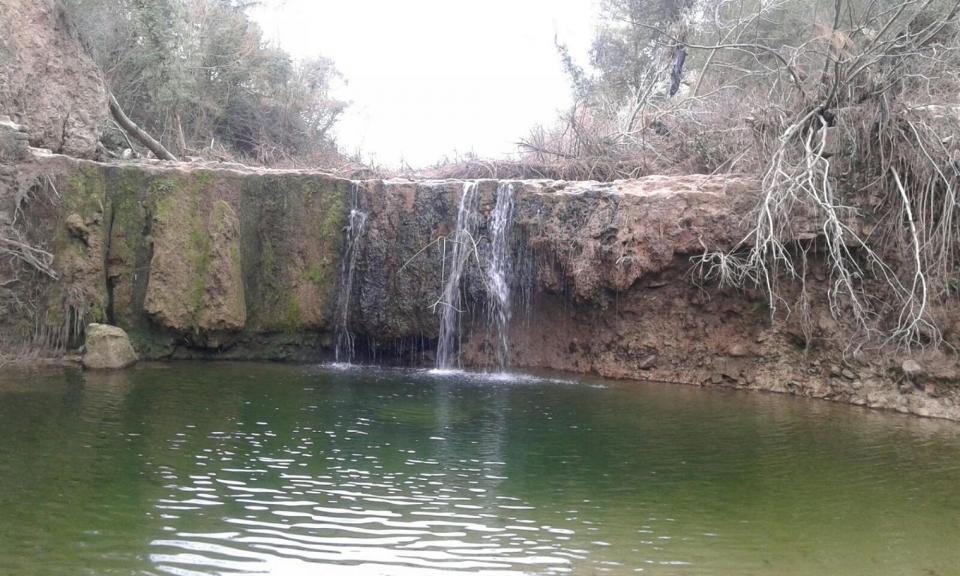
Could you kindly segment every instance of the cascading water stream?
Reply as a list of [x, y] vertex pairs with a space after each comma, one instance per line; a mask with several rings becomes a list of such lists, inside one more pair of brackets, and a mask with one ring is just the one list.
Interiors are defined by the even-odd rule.
[[367, 213], [359, 209], [359, 195], [360, 185], [352, 182], [351, 189], [351, 206], [348, 223], [345, 229], [345, 237], [346, 241], [341, 264], [340, 286], [337, 304], [335, 333], [336, 331], [335, 362], [351, 362], [355, 353], [354, 342], [354, 336], [349, 327], [349, 318], [353, 279], [367, 220]]
[[462, 304], [461, 285], [462, 277], [472, 253], [476, 255], [476, 233], [478, 225], [478, 195], [476, 182], [465, 182], [462, 190], [455, 229], [451, 244], [451, 254], [445, 283], [440, 302], [441, 314], [436, 366], [440, 369], [451, 369], [457, 366], [458, 360], [461, 308]]
[[504, 371], [507, 367], [509, 355], [509, 337], [508, 330], [511, 317], [511, 292], [510, 285], [512, 270], [512, 263], [510, 239], [514, 217], [515, 195], [515, 187], [513, 183], [500, 183], [497, 190], [496, 204], [491, 216], [490, 229], [491, 236], [490, 247], [490, 255], [487, 270], [487, 289], [489, 305], [489, 315], [488, 324], [497, 338], [497, 355], [499, 370]]

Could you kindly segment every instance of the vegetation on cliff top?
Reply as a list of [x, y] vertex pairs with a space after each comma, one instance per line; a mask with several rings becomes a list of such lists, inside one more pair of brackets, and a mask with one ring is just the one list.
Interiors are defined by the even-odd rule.
[[[295, 63], [287, 53], [266, 43], [257, 25], [244, 12], [253, 2], [223, 0], [65, 0], [88, 50], [93, 54], [113, 94], [131, 118], [178, 157], [195, 156], [219, 159], [232, 159], [259, 164], [308, 162], [327, 166], [341, 161], [330, 131], [347, 104], [330, 95], [331, 84], [339, 75], [332, 61], [322, 57]], [[137, 149], [113, 124], [107, 134], [108, 147]]]

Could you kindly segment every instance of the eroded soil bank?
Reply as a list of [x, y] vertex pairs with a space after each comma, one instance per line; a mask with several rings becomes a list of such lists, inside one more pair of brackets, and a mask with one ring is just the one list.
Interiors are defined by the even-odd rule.
[[[11, 280], [0, 289], [0, 327], [6, 348], [24, 345], [70, 351], [82, 344], [84, 324], [95, 320], [126, 328], [141, 356], [155, 359], [197, 357], [314, 361], [332, 359], [339, 311], [344, 306], [358, 361], [422, 365], [434, 362], [443, 291], [464, 183], [459, 181], [347, 181], [320, 173], [258, 170], [232, 165], [168, 164], [104, 164], [32, 151], [9, 130], [4, 144], [6, 189], [0, 210], [6, 234], [52, 254], [49, 275], [12, 256], [1, 263]], [[957, 357], [946, 351], [958, 345], [958, 309], [944, 311], [944, 347], [908, 356], [894, 350], [852, 346], [852, 335], [822, 301], [812, 301], [807, 315], [782, 312], [772, 318], [764, 294], [722, 288], [701, 278], [693, 264], [706, 247], [729, 250], [745, 235], [745, 216], [756, 201], [756, 183], [744, 177], [648, 177], [610, 184], [525, 181], [513, 182], [516, 204], [510, 236], [512, 313], [510, 328], [510, 366], [557, 369], [619, 378], [664, 380], [688, 384], [770, 390], [960, 420]], [[463, 283], [464, 308], [459, 318], [462, 365], [483, 368], [496, 364], [496, 335], [492, 333], [484, 268], [490, 252], [490, 216], [503, 183], [478, 181], [477, 226]], [[349, 295], [340, 294], [346, 231], [352, 209], [366, 214]], [[815, 259], [807, 281], [825, 289], [828, 278]]]

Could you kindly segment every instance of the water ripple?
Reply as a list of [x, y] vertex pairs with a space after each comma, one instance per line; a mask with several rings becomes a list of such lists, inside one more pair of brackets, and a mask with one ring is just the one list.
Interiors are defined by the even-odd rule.
[[600, 387], [546, 377], [426, 371], [188, 363], [130, 372], [119, 381], [79, 372], [73, 380], [0, 394], [0, 561], [4, 576], [79, 574], [265, 575], [628, 574], [731, 576], [834, 574], [952, 574], [960, 559], [960, 427], [785, 398], [651, 385], [596, 383]]

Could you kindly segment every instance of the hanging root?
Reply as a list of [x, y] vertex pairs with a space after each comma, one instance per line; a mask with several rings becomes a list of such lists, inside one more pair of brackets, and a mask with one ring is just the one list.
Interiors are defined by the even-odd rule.
[[[952, 166], [941, 136], [923, 136], [923, 127], [904, 119], [891, 134], [891, 126], [873, 126], [858, 144], [879, 142], [887, 153], [874, 169], [881, 172], [868, 189], [877, 194], [887, 210], [870, 214], [863, 197], [837, 191], [837, 169], [826, 154], [828, 126], [815, 108], [784, 128], [762, 179], [760, 199], [752, 216], [750, 231], [732, 252], [708, 251], [694, 261], [702, 278], [715, 280], [723, 287], [760, 287], [767, 295], [772, 315], [783, 305], [790, 306], [777, 282], [801, 281], [800, 302], [809, 302], [804, 274], [808, 252], [796, 248], [814, 239], [829, 269], [828, 301], [832, 317], [846, 321], [868, 338], [906, 348], [939, 344], [942, 337], [929, 312], [934, 298], [947, 298], [956, 291], [958, 231], [956, 183], [958, 166]], [[935, 157], [930, 151], [931, 140], [942, 146]], [[949, 175], [941, 167], [949, 166], [955, 172]]]
[[60, 197], [53, 178], [47, 175], [43, 175], [19, 186], [13, 199], [13, 217], [10, 222], [0, 225], [0, 259], [8, 259], [11, 271], [15, 269], [15, 263], [19, 262], [54, 280], [58, 279], [58, 275], [53, 267], [54, 257], [52, 253], [31, 244], [18, 226], [18, 222], [22, 222], [27, 205], [37, 198], [33, 197], [38, 191], [45, 192], [50, 201], [56, 203]]
[[25, 241], [19, 231], [12, 227], [7, 227], [1, 232], [0, 241], [0, 257], [6, 256], [29, 266], [44, 275], [54, 280], [58, 279], [58, 273], [53, 269], [54, 255], [45, 250], [32, 246]]
[[60, 275], [56, 269], [54, 254], [32, 240], [29, 232], [32, 220], [29, 213], [37, 203], [49, 203], [55, 207], [61, 198], [51, 176], [40, 176], [15, 185], [14, 192], [8, 196], [11, 218], [0, 223], [0, 308], [14, 320], [0, 335], [0, 364], [36, 358], [52, 352], [61, 352], [82, 333], [82, 325], [88, 315], [85, 296], [79, 288], [65, 287], [62, 302], [46, 302], [44, 297], [46, 282], [60, 280]]

